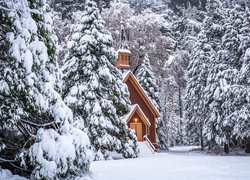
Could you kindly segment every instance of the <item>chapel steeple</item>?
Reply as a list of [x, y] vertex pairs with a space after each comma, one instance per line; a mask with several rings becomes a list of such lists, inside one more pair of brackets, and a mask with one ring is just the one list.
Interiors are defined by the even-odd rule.
[[118, 59], [116, 65], [117, 68], [123, 70], [131, 69], [130, 68], [130, 56], [131, 52], [128, 49], [127, 38], [127, 34], [126, 34], [123, 21], [121, 19], [121, 25], [120, 40], [118, 54]]

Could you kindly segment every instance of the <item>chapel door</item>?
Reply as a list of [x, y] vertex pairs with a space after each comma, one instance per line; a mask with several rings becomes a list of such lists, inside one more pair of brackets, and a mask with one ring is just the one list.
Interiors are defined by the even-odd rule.
[[136, 134], [138, 141], [143, 141], [142, 132], [142, 123], [130, 123], [130, 128], [134, 130]]

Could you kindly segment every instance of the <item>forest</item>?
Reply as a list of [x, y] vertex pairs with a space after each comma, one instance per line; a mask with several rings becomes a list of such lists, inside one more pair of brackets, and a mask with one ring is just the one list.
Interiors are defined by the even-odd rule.
[[161, 115], [157, 122], [158, 149], [167, 152], [172, 146], [199, 146], [199, 150], [216, 154], [228, 154], [236, 152], [250, 153], [250, 1], [244, 0], [119, 0], [0, 0], [0, 169], [8, 169], [13, 173], [32, 179], [73, 179], [80, 174], [88, 173], [92, 161], [106, 160], [110, 159], [110, 152], [120, 153], [124, 158], [137, 158], [139, 153], [136, 136], [122, 119], [131, 110], [128, 90], [122, 81], [122, 74], [115, 66], [117, 59], [117, 51], [121, 44], [121, 25], [124, 25], [125, 37], [128, 48], [131, 52], [131, 70]]

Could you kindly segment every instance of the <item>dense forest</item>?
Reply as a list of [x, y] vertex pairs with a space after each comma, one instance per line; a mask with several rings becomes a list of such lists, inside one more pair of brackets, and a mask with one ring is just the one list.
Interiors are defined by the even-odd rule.
[[139, 153], [135, 134], [122, 119], [129, 111], [130, 106], [129, 95], [125, 86], [122, 82], [122, 75], [115, 66], [117, 56], [116, 51], [121, 47], [121, 24], [123, 24], [128, 48], [131, 52], [131, 70], [158, 109], [161, 115], [157, 122], [158, 148], [164, 150], [177, 145], [199, 145], [202, 150], [228, 154], [233, 151], [243, 151], [250, 154], [250, 4], [248, 0], [124, 0], [117, 1], [85, 0], [15, 0], [11, 1], [0, 0], [0, 143], [0, 166], [13, 172], [35, 179], [69, 179], [89, 171], [90, 161], [109, 159], [109, 152], [114, 151], [126, 158], [137, 158]]
[[[239, 50], [228, 47], [228, 43], [224, 42], [225, 38], [231, 38], [230, 32], [235, 34], [235, 38], [239, 38], [234, 46], [239, 46], [242, 42], [242, 37], [249, 38], [247, 27], [250, 27], [248, 22], [249, 16], [248, 8], [249, 3], [246, 1], [233, 1], [229, 0], [221, 1], [185, 1], [181, 0], [177, 1], [142, 1], [124, 0], [119, 2], [97, 1], [105, 21], [105, 25], [113, 37], [115, 50], [119, 48], [120, 38], [120, 31], [121, 21], [124, 21], [129, 48], [132, 53], [131, 62], [133, 74], [138, 74], [143, 65], [146, 56], [149, 60], [149, 64], [158, 88], [156, 92], [160, 98], [155, 97], [156, 102], [158, 102], [162, 116], [159, 122], [158, 135], [160, 148], [166, 149], [169, 146], [181, 144], [199, 144], [203, 147], [219, 147], [225, 141], [230, 141], [230, 147], [246, 146], [245, 137], [239, 136], [238, 132], [233, 139], [225, 140], [227, 135], [219, 135], [214, 128], [215, 126], [220, 131], [222, 126], [213, 121], [224, 121], [225, 115], [219, 114], [220, 120], [211, 120], [210, 117], [215, 109], [208, 110], [215, 99], [207, 100], [197, 93], [204, 90], [209, 88], [208, 77], [216, 75], [200, 74], [205, 72], [206, 67], [205, 60], [201, 61], [204, 56], [212, 57], [211, 51], [217, 55], [225, 51], [239, 51], [232, 59], [238, 57], [234, 61], [239, 61], [242, 65], [236, 65], [244, 67], [243, 60], [248, 48], [250, 42], [245, 42], [244, 49]], [[64, 8], [57, 11], [58, 16], [55, 22], [61, 23], [60, 18], [67, 24], [75, 22], [69, 18], [64, 19], [64, 12], [70, 17], [75, 16], [70, 9], [81, 7], [75, 4], [73, 5], [57, 5]], [[70, 26], [60, 25], [57, 31], [57, 35], [64, 45], [67, 40], [65, 33], [70, 34]], [[225, 127], [225, 131], [229, 128], [230, 132], [224, 132], [227, 134], [242, 130]], [[242, 25], [230, 24], [229, 21], [241, 21]], [[208, 111], [201, 115], [195, 114], [197, 107], [201, 114], [201, 110]], [[245, 116], [246, 120], [243, 126], [247, 126], [249, 122]], [[210, 45], [212, 49], [209, 52], [204, 48], [208, 48]], [[205, 92], [213, 94], [216, 91], [210, 88], [211, 92]], [[235, 111], [233, 110], [227, 116], [232, 116]], [[212, 73], [212, 63], [209, 67], [211, 71], [206, 73]], [[228, 27], [233, 28], [234, 31], [229, 32]], [[239, 120], [235, 120], [230, 126], [236, 126], [234, 123]], [[208, 42], [202, 42], [206, 36]], [[150, 88], [145, 85], [145, 90]], [[209, 136], [214, 136], [212, 141]], [[226, 82], [233, 86], [232, 82]], [[221, 102], [220, 106], [227, 102]], [[221, 107], [220, 112], [225, 110]], [[238, 138], [242, 139], [240, 144]], [[223, 86], [220, 83], [216, 86]], [[230, 94], [232, 97], [237, 95]], [[140, 78], [140, 74], [136, 76]], [[210, 85], [216, 89], [214, 85]], [[203, 100], [205, 102], [197, 102]]]

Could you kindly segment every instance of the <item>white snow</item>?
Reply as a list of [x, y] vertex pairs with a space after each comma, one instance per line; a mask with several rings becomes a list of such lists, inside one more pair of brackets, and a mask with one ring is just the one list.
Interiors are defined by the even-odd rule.
[[174, 149], [182, 151], [180, 152], [177, 151], [173, 152], [150, 154], [140, 155], [139, 158], [133, 159], [123, 159], [108, 161], [98, 161], [92, 163], [90, 168], [92, 180], [188, 180], [186, 179], [193, 180], [250, 180], [250, 156], [218, 156], [208, 155], [192, 152], [182, 152], [192, 148], [179, 147]]
[[200, 148], [200, 146], [173, 146], [175, 147], [170, 147], [169, 150], [172, 151], [184, 152], [191, 151], [191, 150]]
[[167, 65], [168, 66], [173, 63], [173, 62], [175, 58], [175, 56], [171, 55], [169, 55], [169, 58], [164, 67], [164, 69]]
[[149, 144], [147, 144], [149, 143], [145, 141], [143, 142], [138, 142], [138, 146], [140, 153], [139, 152], [140, 155], [153, 154], [154, 153]]
[[117, 52], [127, 53], [132, 54], [130, 53], [132, 52], [127, 49], [119, 49]]
[[26, 180], [26, 178], [16, 175], [14, 175], [11, 173], [12, 172], [6, 169], [1, 169], [1, 166], [0, 168], [0, 180]]

